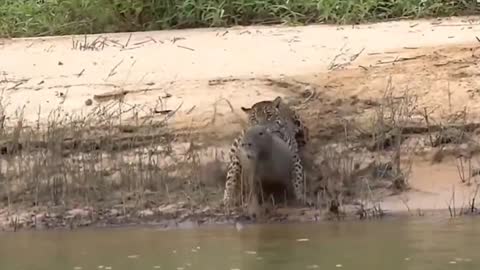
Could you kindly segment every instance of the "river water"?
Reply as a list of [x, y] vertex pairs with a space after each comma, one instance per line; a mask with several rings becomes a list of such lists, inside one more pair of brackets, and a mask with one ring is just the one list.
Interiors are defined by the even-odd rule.
[[229, 270], [233, 269], [250, 270], [260, 269], [265, 270], [321, 269], [392, 270], [402, 269], [419, 270], [436, 269], [480, 269], [480, 219], [472, 217], [450, 220], [450, 219], [421, 218], [313, 224], [254, 225], [238, 230], [233, 226], [203, 228], [191, 230], [158, 230], [153, 228], [90, 229], [70, 231], [0, 233], [0, 270], [70, 270], [91, 269], [140, 270], [156, 269], [185, 270], [191, 269], [204, 270]]

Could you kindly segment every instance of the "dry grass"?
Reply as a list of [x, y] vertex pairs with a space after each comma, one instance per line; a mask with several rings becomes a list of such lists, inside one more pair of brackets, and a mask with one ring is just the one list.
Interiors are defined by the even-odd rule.
[[0, 115], [12, 120], [4, 125], [0, 131], [0, 152], [2, 159], [0, 166], [0, 203], [11, 211], [31, 207], [53, 209], [70, 209], [84, 206], [107, 209], [119, 209], [124, 213], [151, 208], [168, 203], [184, 202], [188, 205], [208, 205], [214, 201], [218, 201], [220, 183], [216, 181], [224, 173], [215, 149], [200, 148], [188, 134], [173, 134], [168, 125], [168, 119], [172, 114], [159, 116], [153, 109], [152, 114], [142, 118], [136, 118], [136, 109], [125, 109], [126, 105], [119, 101], [113, 101], [95, 109], [90, 115], [80, 117], [64, 114], [59, 110], [53, 111], [48, 118], [46, 125], [28, 126], [22, 118], [22, 109], [15, 116], [5, 117], [1, 110]]
[[[416, 121], [417, 104], [415, 96], [410, 95], [408, 91], [404, 91], [401, 95], [394, 96], [400, 91], [395, 90], [389, 79], [383, 97], [378, 101], [379, 105], [375, 108], [367, 119], [355, 119], [345, 120], [343, 137], [333, 144], [322, 147], [319, 165], [315, 169], [319, 174], [319, 178], [310, 181], [311, 190], [316, 196], [317, 206], [326, 208], [338, 217], [343, 213], [342, 205], [349, 204], [357, 204], [357, 213], [361, 219], [372, 216], [379, 217], [384, 215], [377, 193], [381, 190], [398, 193], [408, 189], [408, 181], [411, 170], [413, 155], [416, 150], [417, 146], [408, 148], [403, 145], [408, 136], [403, 130]], [[373, 159], [371, 153], [375, 153]]]
[[457, 169], [460, 181], [464, 184], [470, 186], [474, 186], [475, 188], [468, 196], [467, 202], [463, 201], [461, 205], [456, 205], [456, 201], [455, 198], [456, 194], [454, 186], [452, 188], [451, 197], [447, 204], [449, 212], [451, 218], [467, 215], [477, 214], [478, 210], [476, 206], [477, 199], [480, 186], [480, 182], [478, 178], [478, 167], [480, 164], [477, 159], [470, 156], [459, 155], [457, 158]]
[[[471, 159], [479, 149], [478, 143], [474, 138], [473, 132], [479, 128], [478, 124], [468, 122], [467, 109], [457, 112], [449, 110], [448, 115], [433, 116], [433, 111], [418, 105], [417, 97], [406, 89], [398, 89], [388, 80], [383, 96], [374, 102], [379, 104], [361, 117], [354, 116], [344, 120], [343, 136], [337, 136], [336, 140], [323, 147], [314, 155], [318, 159], [312, 169], [314, 175], [310, 177], [309, 185], [311, 194], [316, 197], [317, 206], [327, 209], [337, 218], [341, 216], [345, 205], [357, 205], [357, 213], [360, 218], [379, 217], [385, 214], [381, 206], [382, 196], [400, 193], [409, 189], [409, 181], [412, 171], [412, 165], [416, 157], [429, 151], [436, 151], [431, 162], [441, 162], [444, 157], [451, 155], [457, 157], [459, 177], [466, 185], [479, 184], [472, 179], [478, 174], [478, 161], [474, 165]], [[462, 209], [472, 212], [475, 207], [476, 191]]]

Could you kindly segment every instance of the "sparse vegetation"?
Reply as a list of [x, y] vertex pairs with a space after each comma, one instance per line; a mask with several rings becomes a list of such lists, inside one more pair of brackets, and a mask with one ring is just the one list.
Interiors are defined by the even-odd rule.
[[[413, 163], [422, 153], [433, 151], [432, 162], [441, 162], [446, 157], [456, 157], [458, 174], [462, 183], [476, 187], [467, 201], [463, 203], [458, 210], [455, 205], [455, 191], [447, 205], [452, 217], [477, 212], [475, 203], [478, 192], [478, 162], [472, 162], [472, 158], [478, 153], [478, 143], [473, 132], [478, 129], [478, 124], [469, 122], [466, 109], [456, 112], [450, 109], [448, 114], [435, 117], [425, 108], [419, 106], [417, 97], [409, 91], [395, 88], [390, 77], [382, 97], [375, 101], [375, 105], [366, 119], [356, 117], [344, 122], [343, 136], [321, 148], [321, 161], [315, 168], [320, 174], [319, 178], [310, 181], [310, 191], [317, 197], [317, 205], [326, 209], [337, 218], [342, 217], [342, 205], [356, 205], [359, 218], [380, 217], [385, 214], [381, 206], [382, 196], [379, 196], [379, 191], [383, 190], [391, 194], [398, 194], [409, 189], [409, 181]], [[412, 212], [406, 200], [402, 199], [407, 211]], [[418, 209], [420, 215], [422, 209]]]
[[[58, 110], [52, 112], [46, 125], [29, 126], [23, 121], [21, 109], [15, 116], [8, 117], [14, 125], [7, 125], [1, 130], [0, 141], [0, 153], [2, 157], [0, 185], [0, 205], [8, 210], [7, 216], [13, 227], [26, 226], [71, 226], [87, 225], [93, 222], [116, 223], [124, 223], [146, 215], [145, 210], [152, 211], [148, 215], [151, 220], [169, 219], [159, 208], [169, 206], [170, 215], [176, 216], [175, 209], [179, 207], [194, 215], [218, 199], [213, 200], [221, 190], [217, 181], [222, 175], [222, 169], [215, 151], [199, 150], [194, 142], [187, 135], [173, 134], [169, 131], [168, 122], [169, 115], [158, 117], [153, 109], [151, 115], [145, 118], [134, 118], [137, 113], [134, 109], [123, 110], [120, 102], [112, 101], [95, 109], [93, 113], [85, 117], [81, 117], [65, 114]], [[75, 219], [78, 215], [70, 213], [74, 209], [88, 213], [88, 221], [80, 221]], [[129, 124], [124, 124], [126, 118], [130, 118]], [[28, 214], [20, 216], [16, 213]], [[163, 216], [159, 217], [161, 211]]]
[[[478, 212], [476, 205], [477, 198], [480, 186], [480, 182], [478, 180], [478, 168], [476, 171], [472, 162], [472, 156], [468, 156], [458, 155], [457, 158], [457, 169], [459, 177], [462, 183], [469, 186], [473, 185], [475, 189], [471, 191], [467, 198], [467, 201], [462, 202], [462, 205], [458, 206], [455, 202], [455, 188], [452, 188], [451, 198], [449, 202], [447, 203], [450, 216], [452, 218], [465, 215], [477, 214]], [[475, 165], [479, 166], [478, 165], [478, 160], [476, 160]]]
[[407, 0], [403, 1], [387, 0], [373, 0], [365, 1], [347, 0], [343, 1], [329, 0], [296, 0], [292, 1], [276, 0], [259, 1], [255, 0], [222, 1], [212, 0], [132, 0], [128, 1], [118, 0], [5, 0], [0, 2], [0, 37], [38, 36], [72, 34], [87, 34], [91, 33], [136, 31], [181, 28], [204, 27], [214, 27], [238, 25], [287, 23], [294, 24], [323, 23], [336, 23], [345, 24], [392, 19], [415, 18], [437, 16], [450, 16], [462, 14], [473, 14], [478, 11], [476, 1], [472, 0], [451, 1], [443, 0]]
[[[394, 89], [391, 79], [389, 79], [383, 96], [379, 101], [368, 124], [363, 124], [350, 121], [345, 127], [344, 139], [335, 147], [328, 146], [321, 151], [323, 153], [322, 162], [318, 169], [321, 175], [320, 186], [314, 188], [320, 191], [317, 195], [317, 201], [319, 205], [326, 206], [329, 211], [338, 216], [340, 213], [340, 209], [343, 204], [354, 204], [358, 206], [357, 213], [360, 218], [375, 217], [380, 217], [384, 215], [380, 201], [372, 190], [383, 189], [388, 189], [394, 192], [402, 192], [408, 188], [408, 178], [411, 171], [412, 157], [416, 147], [406, 148], [403, 143], [407, 137], [403, 132], [404, 128], [414, 122], [414, 117], [417, 110], [417, 103], [415, 97], [406, 92], [399, 96], [394, 95]], [[364, 151], [358, 151], [358, 149], [366, 149], [377, 154], [374, 159], [368, 158]]]

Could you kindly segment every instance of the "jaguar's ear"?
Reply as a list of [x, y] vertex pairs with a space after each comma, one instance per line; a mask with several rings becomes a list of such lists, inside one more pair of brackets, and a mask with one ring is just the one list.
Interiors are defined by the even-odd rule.
[[247, 108], [242, 106], [241, 109], [241, 110], [247, 114], [249, 114], [252, 110], [252, 108]]
[[278, 96], [273, 100], [272, 104], [273, 102], [274, 107], [278, 109], [279, 108], [282, 101], [282, 98], [279, 96]]

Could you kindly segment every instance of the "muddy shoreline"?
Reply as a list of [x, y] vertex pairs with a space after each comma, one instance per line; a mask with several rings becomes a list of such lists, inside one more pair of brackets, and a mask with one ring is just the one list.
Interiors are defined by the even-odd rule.
[[[65, 230], [100, 229], [145, 228], [160, 230], [195, 229], [209, 227], [231, 227], [240, 230], [245, 226], [252, 225], [297, 224], [319, 224], [335, 222], [366, 222], [374, 220], [381, 221], [410, 218], [420, 219], [439, 218], [444, 219], [453, 218], [449, 209], [417, 209], [413, 211], [404, 210], [392, 211], [386, 211], [380, 216], [372, 216], [361, 219], [358, 212], [352, 206], [349, 211], [341, 216], [336, 216], [317, 209], [309, 208], [296, 209], [292, 208], [279, 209], [277, 213], [266, 216], [258, 220], [254, 220], [244, 214], [223, 215], [220, 210], [198, 211], [199, 213], [188, 213], [189, 211], [178, 211], [170, 213], [163, 213], [155, 212], [150, 209], [141, 210], [137, 216], [130, 215], [124, 216], [120, 214], [99, 216], [98, 213], [107, 211], [91, 211], [83, 209], [71, 209], [63, 214], [50, 212], [51, 213], [34, 214], [35, 211], [26, 211], [15, 217], [23, 218], [23, 223], [14, 224], [15, 216], [10, 217], [11, 224], [1, 223], [0, 232], [50, 231]], [[475, 217], [478, 212], [462, 214], [461, 217]]]

